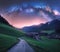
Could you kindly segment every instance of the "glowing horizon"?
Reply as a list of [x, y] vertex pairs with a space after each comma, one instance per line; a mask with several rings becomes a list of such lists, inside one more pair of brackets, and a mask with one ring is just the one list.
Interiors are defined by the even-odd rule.
[[[42, 17], [41, 16], [33, 15], [34, 16], [26, 15], [26, 16], [25, 15], [19, 15], [20, 16], [14, 14], [14, 15], [12, 14], [12, 15], [3, 15], [4, 18], [13, 26], [17, 28], [22, 28], [26, 26], [38, 25], [42, 23], [46, 23], [48, 20]], [[14, 16], [15, 15], [15, 16]]]

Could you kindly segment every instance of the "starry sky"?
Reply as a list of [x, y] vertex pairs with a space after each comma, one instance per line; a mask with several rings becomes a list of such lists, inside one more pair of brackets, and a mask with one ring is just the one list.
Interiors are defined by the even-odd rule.
[[[0, 0], [0, 15], [4, 17], [10, 24], [17, 28], [21, 28], [26, 26], [37, 25], [43, 23], [45, 23], [52, 20], [56, 18], [56, 17], [51, 16], [53, 15], [57, 15], [60, 16], [60, 0]], [[52, 15], [47, 13], [44, 11], [49, 11], [50, 13], [54, 12], [53, 13]], [[59, 18], [58, 16], [57, 19]], [[57, 3], [58, 3], [58, 4], [57, 5]]]

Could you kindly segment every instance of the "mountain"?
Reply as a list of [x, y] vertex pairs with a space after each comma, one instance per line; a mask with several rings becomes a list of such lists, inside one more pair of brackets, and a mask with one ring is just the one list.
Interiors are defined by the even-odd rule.
[[49, 25], [49, 26], [51, 29], [55, 29], [56, 32], [60, 33], [60, 20], [56, 20], [58, 19], [51, 21]]
[[47, 22], [47, 23], [35, 26], [25, 27], [22, 29], [23, 31], [28, 32], [40, 32], [42, 30], [60, 30], [60, 20], [55, 19], [55, 20], [50, 21], [52, 22]]
[[49, 26], [53, 28], [56, 28], [58, 25], [60, 28], [60, 20], [54, 19], [56, 20], [51, 20], [53, 21], [49, 22]]
[[39, 32], [39, 31], [47, 29], [48, 25], [48, 23], [45, 24], [35, 25], [27, 27], [22, 28], [23, 31], [28, 32]]
[[28, 26], [30, 27], [26, 27], [22, 28], [23, 31], [28, 32], [34, 32], [32, 31], [37, 32], [36, 30], [38, 29], [38, 26]]
[[1, 24], [5, 24], [11, 26], [8, 22], [9, 21], [5, 20], [0, 14], [0, 22]]

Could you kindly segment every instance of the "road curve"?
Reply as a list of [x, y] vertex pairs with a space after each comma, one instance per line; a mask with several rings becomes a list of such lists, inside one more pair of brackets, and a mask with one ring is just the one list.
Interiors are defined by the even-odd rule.
[[21, 39], [20, 40], [18, 44], [17, 44], [9, 50], [7, 51], [10, 52], [34, 52], [34, 51], [28, 44], [25, 40]]

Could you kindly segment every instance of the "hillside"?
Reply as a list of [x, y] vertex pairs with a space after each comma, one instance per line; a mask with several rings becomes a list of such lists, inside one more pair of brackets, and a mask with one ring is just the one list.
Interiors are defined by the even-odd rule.
[[10, 36], [12, 36], [19, 37], [24, 35], [24, 33], [20, 31], [16, 30], [16, 29], [4, 24], [0, 24], [0, 34], [6, 34]]
[[11, 26], [6, 19], [4, 19], [0, 14], [0, 22], [1, 24], [5, 24]]
[[41, 36], [41, 40], [39, 41], [38, 41], [32, 38], [27, 37], [23, 37], [23, 39], [25, 39], [35, 51], [36, 52], [60, 52], [60, 40], [54, 39], [49, 39], [46, 37]]
[[24, 36], [24, 33], [20, 31], [19, 31], [12, 27], [4, 24], [0, 24], [0, 43], [1, 41], [0, 46], [0, 52], [4, 52], [8, 50], [10, 48], [15, 44], [18, 42], [18, 37]]
[[19, 37], [24, 36], [24, 33], [21, 31], [19, 31], [11, 26], [4, 18], [0, 16], [0, 52], [5, 52], [14, 45], [19, 41], [18, 38]]
[[0, 52], [5, 52], [15, 44], [18, 42], [18, 39], [14, 37], [3, 34], [0, 34]]

